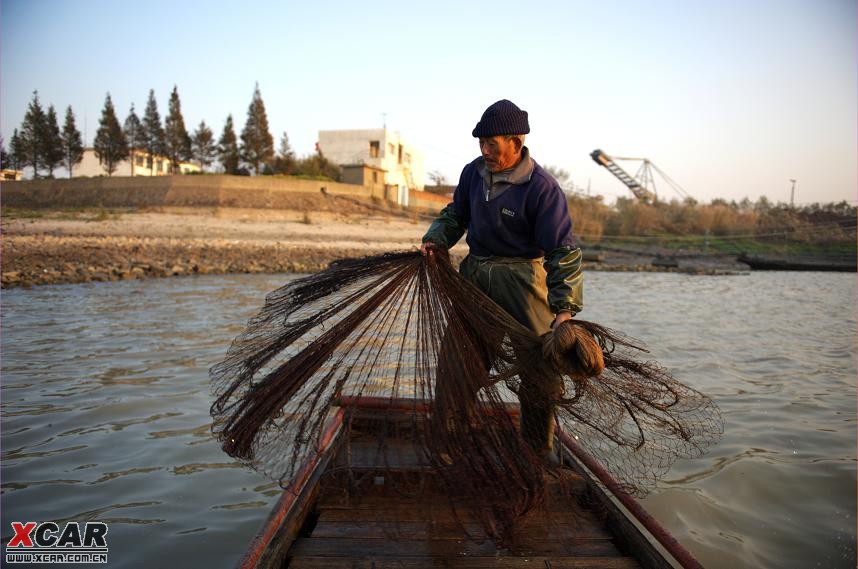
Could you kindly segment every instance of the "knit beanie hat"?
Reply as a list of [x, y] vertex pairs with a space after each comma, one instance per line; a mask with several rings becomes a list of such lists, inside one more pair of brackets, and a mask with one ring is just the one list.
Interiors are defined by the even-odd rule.
[[530, 131], [527, 112], [522, 110], [509, 100], [504, 99], [493, 104], [486, 109], [473, 131], [472, 135], [477, 138], [501, 135], [528, 134]]

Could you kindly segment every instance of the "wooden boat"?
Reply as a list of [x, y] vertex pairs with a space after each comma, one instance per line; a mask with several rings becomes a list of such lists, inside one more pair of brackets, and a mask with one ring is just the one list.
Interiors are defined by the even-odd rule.
[[602, 263], [604, 260], [604, 255], [597, 251], [593, 250], [582, 250], [582, 261], [592, 263]]
[[655, 267], [666, 268], [679, 268], [679, 263], [676, 257], [670, 256], [657, 255], [655, 259], [652, 260], [651, 265]]
[[[289, 490], [284, 491], [239, 564], [243, 568], [287, 567], [292, 569], [351, 568], [372, 569], [433, 567], [478, 568], [653, 568], [701, 568], [697, 560], [568, 435], [559, 433], [564, 462], [572, 469], [563, 469], [566, 487], [571, 482], [579, 496], [571, 510], [568, 504], [550, 497], [540, 511], [528, 515], [522, 523], [514, 550], [499, 550], [490, 539], [480, 539], [480, 528], [453, 513], [449, 500], [433, 491], [431, 480], [424, 480], [423, 492], [410, 495], [397, 490], [393, 479], [399, 476], [415, 479], [431, 475], [410, 441], [394, 433], [386, 439], [384, 457], [379, 456], [377, 438], [361, 432], [361, 424], [383, 413], [386, 421], [394, 411], [406, 418], [416, 409], [424, 413], [429, 406], [412, 400], [362, 397], [336, 412], [327, 424], [316, 455], [302, 466]], [[337, 472], [361, 473], [360, 480], [332, 492], [322, 481]], [[515, 416], [518, 408], [510, 406], [508, 411]], [[549, 496], [554, 495], [549, 482]]]
[[858, 271], [858, 260], [852, 256], [828, 257], [764, 257], [742, 253], [736, 260], [747, 265], [754, 270], [808, 271], [823, 271], [854, 272]]

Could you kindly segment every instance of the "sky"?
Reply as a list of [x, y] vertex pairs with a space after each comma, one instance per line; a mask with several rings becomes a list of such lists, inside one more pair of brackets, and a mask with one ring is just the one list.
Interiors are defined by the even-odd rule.
[[[793, 178], [796, 203], [858, 201], [858, 17], [855, 0], [618, 0], [369, 2], [226, 0], [0, 0], [0, 130], [7, 145], [36, 89], [43, 107], [53, 104], [61, 121], [69, 104], [90, 146], [108, 91], [123, 122], [132, 103], [140, 116], [152, 88], [163, 120], [172, 87], [178, 88], [186, 125], [191, 131], [204, 119], [218, 137], [229, 113], [241, 132], [255, 85], [259, 85], [276, 145], [284, 131], [298, 156], [312, 154], [319, 130], [389, 127], [423, 152], [427, 172], [436, 171], [455, 184], [463, 166], [479, 154], [471, 131], [488, 104], [508, 98], [529, 113], [531, 131], [526, 143], [537, 162], [567, 170], [575, 186], [611, 201], [632, 195], [615, 177], [588, 157], [596, 147], [613, 156], [646, 157], [699, 202], [767, 198], [774, 202], [789, 202]], [[680, 196], [657, 177], [655, 189], [663, 200]], [[636, 163], [619, 163], [635, 174]]]

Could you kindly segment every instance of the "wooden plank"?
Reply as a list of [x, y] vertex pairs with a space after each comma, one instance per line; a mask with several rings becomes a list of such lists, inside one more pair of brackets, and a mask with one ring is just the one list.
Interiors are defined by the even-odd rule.
[[[364, 516], [361, 520], [342, 511], [325, 512], [325, 516], [319, 518], [313, 532], [313, 536], [324, 537], [370, 537], [391, 532], [406, 534], [422, 530], [439, 539], [458, 539], [465, 533], [474, 536], [483, 536], [485, 532], [482, 526], [469, 517], [458, 521], [449, 517], [440, 519], [427, 516], [417, 520], [377, 519], [384, 516]], [[609, 539], [613, 537], [603, 524], [592, 518], [584, 520], [580, 523], [571, 523], [567, 520], [548, 517], [534, 516], [527, 518], [520, 523], [516, 531], [524, 535], [544, 535], [560, 539], [571, 537], [599, 539]]]
[[[465, 536], [481, 539], [485, 538], [484, 527], [472, 522], [463, 524], [452, 522], [436, 522], [431, 520], [415, 522], [339, 521], [327, 521], [319, 520], [313, 530], [312, 537], [322, 537], [382, 539], [390, 538], [399, 539], [418, 539], [423, 538], [461, 540]], [[603, 527], [594, 525], [556, 524], [541, 519], [521, 524], [516, 530], [516, 535], [529, 536], [540, 536], [544, 539], [565, 539], [569, 538], [588, 539], [612, 539], [612, 535]]]
[[429, 467], [428, 461], [417, 446], [411, 442], [393, 438], [386, 438], [382, 440], [374, 439], [352, 440], [340, 450], [336, 463], [336, 467], [348, 467], [355, 470], [368, 469], [417, 470]]
[[294, 559], [288, 565], [289, 569], [413, 569], [436, 568], [465, 569], [639, 569], [640, 567], [634, 559], [627, 557], [590, 557], [584, 558], [535, 556], [531, 557], [475, 557], [446, 559], [419, 557], [387, 557], [371, 556], [358, 559], [353, 558], [305, 557]]
[[[395, 521], [410, 522], [432, 521], [436, 522], [451, 521], [475, 521], [474, 513], [463, 505], [459, 505], [454, 511], [446, 498], [441, 497], [434, 501], [416, 504], [372, 504], [357, 502], [350, 506], [345, 502], [318, 506], [319, 520], [326, 521], [385, 522]], [[552, 524], [561, 524], [604, 527], [605, 523], [603, 516], [589, 509], [580, 508], [573, 510], [557, 510], [553, 511], [540, 509], [530, 512], [522, 518], [521, 523], [527, 524], [534, 520], [544, 520]]]
[[449, 558], [453, 557], [511, 555], [518, 557], [538, 555], [549, 556], [553, 555], [581, 557], [621, 557], [620, 553], [611, 541], [603, 540], [569, 539], [561, 541], [532, 541], [519, 547], [514, 551], [499, 551], [491, 540], [480, 543], [463, 540], [459, 541], [423, 539], [413, 540], [390, 540], [341, 538], [319, 538], [311, 537], [296, 539], [289, 553], [290, 557], [297, 558], [308, 556], [317, 557], [348, 557], [359, 558], [367, 556], [389, 556], [400, 557], [417, 556]]
[[[451, 501], [459, 505], [458, 499], [447, 495], [430, 481], [422, 489], [419, 483], [413, 482], [406, 483], [392, 478], [387, 473], [379, 473], [377, 477], [378, 485], [366, 484], [354, 490], [354, 496], [350, 495], [346, 488], [331, 488], [321, 498], [318, 506], [321, 510], [332, 508], [375, 509], [388, 508], [420, 508], [442, 506], [449, 509]], [[579, 475], [569, 475], [569, 479], [557, 484], [550, 484], [547, 489], [547, 495], [544, 503], [539, 511], [571, 516], [585, 508], [579, 502], [577, 498], [585, 493], [586, 483]], [[466, 506], [462, 505], [460, 509], [464, 510]]]
[[[364, 504], [359, 507], [324, 507], [317, 510], [319, 523], [348, 523], [368, 525], [372, 524], [403, 523], [446, 525], [457, 527], [463, 524], [477, 524], [481, 522], [474, 512], [464, 507], [458, 507], [455, 511], [445, 502], [412, 505], [392, 504], [374, 507]], [[523, 532], [538, 531], [548, 531], [553, 527], [560, 527], [581, 535], [608, 535], [604, 519], [590, 510], [582, 510], [556, 512], [541, 510], [532, 511], [520, 519], [518, 523]]]
[[[432, 521], [438, 522], [451, 521], [477, 521], [476, 513], [464, 505], [459, 505], [454, 509], [441, 497], [438, 502], [410, 504], [395, 503], [375, 505], [361, 502], [350, 505], [346, 503], [322, 506], [317, 509], [321, 520], [329, 521], [384, 522], [394, 521], [409, 522]], [[604, 519], [590, 510], [562, 510], [554, 511], [538, 509], [528, 513], [520, 519], [520, 523], [526, 523], [531, 519], [545, 519], [554, 524], [605, 526]]]
[[[468, 510], [467, 505], [461, 501], [441, 494], [427, 493], [421, 496], [415, 496], [403, 495], [408, 489], [403, 489], [403, 494], [392, 490], [385, 494], [373, 495], [359, 494], [353, 497], [348, 496], [345, 490], [336, 495], [328, 493], [321, 498], [317, 506], [319, 510], [336, 509], [371, 510], [387, 509], [396, 510], [407, 510], [411, 509], [452, 510], [454, 503], [457, 510], [464, 512]], [[542, 506], [538, 508], [540, 513], [567, 517], [572, 521], [578, 513], [589, 509], [571, 500], [554, 500], [549, 497]]]

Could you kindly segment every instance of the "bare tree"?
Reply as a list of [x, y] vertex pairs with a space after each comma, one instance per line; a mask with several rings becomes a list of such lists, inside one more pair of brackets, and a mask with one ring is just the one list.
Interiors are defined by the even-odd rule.
[[438, 170], [434, 170], [428, 174], [429, 179], [433, 182], [435, 186], [447, 185], [446, 177]]
[[562, 190], [567, 191], [573, 191], [573, 186], [569, 172], [559, 167], [545, 164], [544, 169], [555, 178]]

